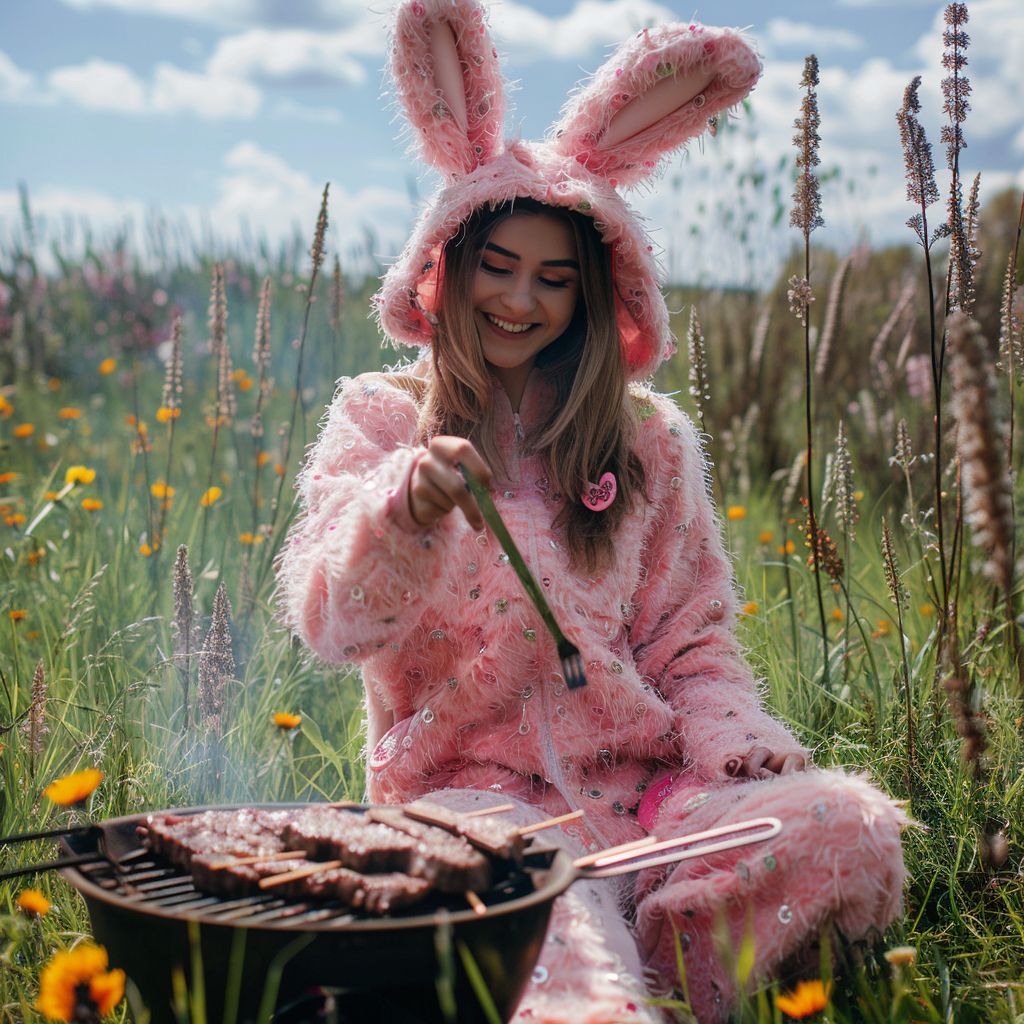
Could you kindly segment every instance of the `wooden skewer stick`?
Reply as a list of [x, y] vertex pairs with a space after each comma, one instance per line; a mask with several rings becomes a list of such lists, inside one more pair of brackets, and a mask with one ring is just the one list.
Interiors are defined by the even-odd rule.
[[300, 879], [324, 871], [335, 869], [343, 866], [341, 861], [329, 861], [312, 863], [302, 868], [261, 879], [258, 884], [260, 889], [266, 889], [280, 885], [293, 880]]
[[582, 809], [555, 817], [530, 825], [518, 829], [519, 836], [527, 836], [539, 831], [568, 821], [577, 819], [583, 817], [584, 811]]
[[482, 916], [486, 914], [487, 910], [486, 906], [476, 893], [468, 889], [465, 893], [465, 898], [477, 915]]
[[463, 817], [471, 818], [506, 812], [515, 808], [515, 804], [509, 803], [490, 808], [484, 808], [465, 813]]
[[239, 866], [293, 859], [299, 860], [304, 858], [303, 852], [291, 850], [229, 859], [219, 863], [208, 865], [208, 870], [219, 870]]
[[347, 800], [343, 800], [326, 804], [326, 807], [333, 809], [342, 809], [361, 805], [357, 801]]
[[652, 834], [640, 839], [592, 853], [579, 858], [574, 861], [574, 866], [578, 868], [589, 866], [608, 856], [633, 850], [638, 850], [656, 843], [657, 839]]

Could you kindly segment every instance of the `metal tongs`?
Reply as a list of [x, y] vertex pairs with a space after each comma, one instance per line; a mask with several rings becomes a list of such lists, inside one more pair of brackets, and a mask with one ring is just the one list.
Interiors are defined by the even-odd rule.
[[562, 671], [567, 687], [571, 690], [585, 686], [587, 682], [579, 649], [562, 633], [541, 590], [501, 518], [488, 492], [460, 461], [458, 467], [485, 520], [497, 538], [508, 559], [556, 643]]

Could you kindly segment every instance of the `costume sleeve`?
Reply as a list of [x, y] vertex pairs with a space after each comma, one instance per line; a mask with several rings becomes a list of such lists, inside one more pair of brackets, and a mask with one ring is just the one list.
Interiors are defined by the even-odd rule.
[[633, 597], [634, 615], [629, 638], [637, 668], [657, 689], [675, 711], [680, 753], [710, 780], [726, 779], [725, 764], [733, 757], [743, 758], [759, 745], [778, 753], [808, 753], [784, 727], [761, 708], [752, 673], [734, 633], [737, 597], [732, 570], [721, 541], [718, 522], [707, 488], [707, 472], [700, 443], [688, 418], [667, 397], [651, 395], [652, 414], [644, 421], [639, 447], [648, 473], [649, 510], [642, 570], [643, 583]]
[[442, 585], [443, 551], [457, 531], [469, 527], [459, 516], [446, 516], [428, 530], [416, 525], [407, 507], [406, 483], [422, 450], [414, 445], [418, 411], [410, 392], [387, 383], [386, 375], [369, 375], [344, 382], [331, 406], [319, 439], [312, 449], [296, 482], [303, 508], [286, 541], [278, 565], [278, 599], [286, 624], [300, 635], [319, 657], [329, 661], [358, 661], [386, 643], [398, 641], [415, 624], [419, 614]]

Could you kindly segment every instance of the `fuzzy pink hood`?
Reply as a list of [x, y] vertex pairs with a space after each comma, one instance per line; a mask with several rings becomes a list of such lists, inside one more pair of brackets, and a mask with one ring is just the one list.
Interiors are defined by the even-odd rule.
[[[715, 117], [747, 96], [761, 72], [753, 46], [732, 30], [676, 23], [643, 30], [621, 45], [585, 86], [571, 97], [547, 141], [503, 140], [504, 86], [496, 52], [487, 31], [485, 10], [473, 0], [414, 0], [398, 5], [391, 34], [390, 71], [415, 144], [424, 160], [442, 173], [447, 180], [386, 277], [376, 300], [381, 327], [394, 342], [421, 348], [432, 339], [442, 247], [476, 209], [526, 197], [551, 205], [578, 210], [592, 217], [604, 241], [613, 246], [616, 313], [627, 374], [634, 381], [650, 375], [676, 348], [660, 286], [660, 275], [653, 248], [636, 214], [615, 189], [629, 188], [656, 174], [663, 159], [706, 130]], [[640, 102], [659, 81], [697, 70], [716, 74], [702, 94], [615, 146], [602, 147], [601, 141], [615, 115], [630, 102]], [[448, 68], [431, 44], [431, 32], [442, 22], [450, 28], [456, 51]], [[438, 83], [462, 82], [463, 95], [455, 95]]]

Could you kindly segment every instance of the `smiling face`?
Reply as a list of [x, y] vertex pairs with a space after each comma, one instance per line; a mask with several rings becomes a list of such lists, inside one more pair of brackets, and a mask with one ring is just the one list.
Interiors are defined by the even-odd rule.
[[580, 290], [580, 271], [574, 233], [567, 221], [542, 214], [519, 213], [505, 218], [491, 231], [481, 251], [481, 261], [475, 274], [471, 298], [474, 319], [486, 362], [505, 387], [515, 410], [538, 353], [563, 334], [573, 318]]

